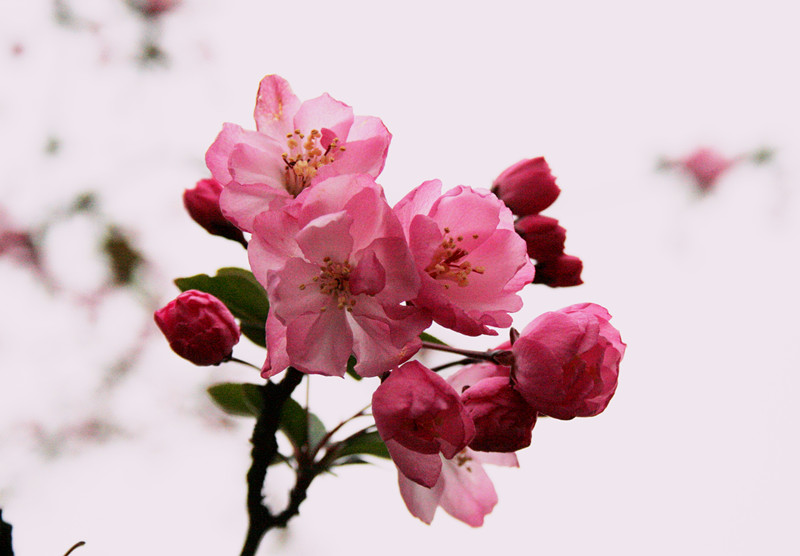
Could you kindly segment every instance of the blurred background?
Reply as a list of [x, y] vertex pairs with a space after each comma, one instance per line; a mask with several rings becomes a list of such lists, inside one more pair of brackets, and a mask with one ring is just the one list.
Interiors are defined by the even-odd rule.
[[[409, 516], [400, 498], [393, 464], [349, 467], [315, 481], [297, 519], [263, 543], [262, 554], [400, 555], [414, 551], [474, 554], [500, 550], [555, 554], [797, 554], [800, 449], [793, 401], [800, 384], [797, 360], [800, 302], [797, 292], [800, 88], [796, 67], [798, 6], [786, 1], [560, 2], [427, 2], [199, 0], [150, 7], [121, 0], [3, 0], [0, 22], [0, 228], [7, 233], [0, 263], [0, 506], [13, 528], [16, 555], [60, 555], [81, 539], [80, 555], [239, 554], [247, 523], [244, 503], [251, 420], [225, 417], [203, 394], [211, 382], [258, 379], [245, 367], [198, 368], [172, 354], [152, 323], [152, 311], [179, 293], [171, 279], [248, 263], [240, 245], [204, 233], [184, 212], [180, 194], [206, 176], [204, 154], [225, 121], [254, 129], [252, 114], [258, 81], [269, 72], [284, 76], [302, 100], [327, 92], [362, 114], [380, 116], [394, 136], [381, 182], [392, 204], [427, 178], [487, 188], [503, 169], [523, 158], [545, 155], [563, 192], [547, 212], [568, 229], [566, 251], [584, 259], [583, 285], [572, 288], [529, 287], [514, 326], [521, 328], [543, 311], [589, 300], [607, 306], [628, 345], [615, 398], [601, 416], [567, 422], [540, 420], [531, 447], [520, 453], [520, 469], [489, 469], [501, 500], [482, 528], [473, 530], [440, 511], [430, 527]], [[309, 393], [312, 409], [331, 425], [362, 407], [374, 386], [314, 376]], [[704, 194], [680, 167], [659, 170], [659, 160], [680, 160], [702, 145], [732, 158], [745, 154]], [[267, 500], [282, 501], [291, 478], [276, 471], [268, 480]], [[242, 340], [235, 354], [260, 366], [264, 352]], [[474, 350], [493, 347], [497, 338], [460, 339], [433, 332]], [[772, 150], [772, 158], [759, 166], [746, 156], [764, 147]]]

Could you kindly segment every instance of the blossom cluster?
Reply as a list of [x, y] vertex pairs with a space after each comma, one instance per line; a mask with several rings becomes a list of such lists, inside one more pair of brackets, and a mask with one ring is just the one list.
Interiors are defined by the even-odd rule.
[[[412, 358], [423, 348], [437, 348], [422, 333], [434, 323], [467, 336], [494, 335], [512, 325], [511, 314], [522, 308], [521, 289], [534, 282], [556, 287], [580, 284], [581, 260], [564, 253], [565, 230], [555, 219], [539, 214], [554, 202], [560, 191], [544, 158], [524, 160], [500, 174], [490, 190], [460, 185], [446, 190], [438, 179], [424, 182], [391, 207], [377, 179], [383, 168], [392, 136], [378, 117], [354, 115], [351, 107], [326, 95], [301, 102], [284, 79], [272, 74], [260, 82], [255, 109], [255, 131], [226, 123], [205, 156], [211, 176], [183, 195], [187, 210], [208, 232], [245, 244], [252, 273], [270, 300], [264, 333], [267, 354], [260, 375], [267, 380], [291, 367], [303, 373], [343, 377], [349, 369], [360, 377], [380, 377], [371, 402], [376, 427], [398, 470], [401, 495], [412, 514], [430, 524], [437, 506], [472, 526], [479, 526], [498, 500], [482, 463], [517, 466], [516, 451], [530, 445], [536, 418], [543, 415], [563, 420], [596, 415], [605, 409], [616, 389], [619, 363], [626, 348], [604, 307], [586, 303], [543, 314], [496, 349], [481, 353], [444, 347], [466, 356], [460, 369], [446, 378]], [[229, 360], [239, 333], [233, 316], [204, 292], [188, 291], [156, 313], [156, 321], [179, 354], [202, 366]]]

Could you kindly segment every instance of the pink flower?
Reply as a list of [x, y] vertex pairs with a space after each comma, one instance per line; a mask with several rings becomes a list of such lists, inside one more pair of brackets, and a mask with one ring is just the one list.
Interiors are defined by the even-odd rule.
[[407, 360], [421, 345], [418, 335], [431, 323], [422, 311], [403, 303], [416, 296], [419, 286], [417, 274], [407, 271], [413, 264], [400, 224], [385, 200], [380, 186], [367, 174], [337, 176], [321, 181], [278, 210], [265, 211], [255, 218], [248, 252], [253, 273], [267, 290], [271, 304], [266, 329], [268, 356], [262, 375], [268, 378], [290, 365], [305, 373], [343, 376], [351, 353], [357, 358], [356, 372], [362, 376], [377, 376]]
[[225, 187], [221, 197], [221, 208], [226, 217], [244, 231], [252, 231], [254, 216], [267, 209], [276, 198], [281, 205], [318, 181], [334, 175], [365, 173], [377, 178], [383, 168], [391, 136], [379, 118], [367, 116], [354, 116], [352, 108], [326, 94], [301, 103], [284, 79], [276, 75], [268, 75], [260, 83], [254, 115], [257, 131], [245, 130], [234, 124], [226, 124], [206, 154], [206, 162], [214, 178]]
[[439, 452], [447, 459], [453, 458], [467, 446], [475, 432], [474, 426], [461, 401], [459, 394], [441, 377], [416, 361], [411, 361], [392, 371], [387, 379], [375, 390], [372, 400], [373, 413], [378, 430], [400, 472], [413, 481], [429, 488], [436, 484], [442, 467]]
[[579, 285], [583, 283], [581, 276], [583, 265], [582, 261], [577, 257], [563, 254], [556, 258], [537, 261], [535, 266], [536, 272], [533, 283], [539, 283], [547, 285], [551, 287], [569, 287]]
[[433, 180], [424, 183], [411, 192], [394, 207], [403, 226], [421, 278], [421, 290], [413, 304], [428, 310], [437, 323], [467, 335], [497, 334], [488, 327], [508, 327], [513, 323], [509, 313], [521, 309], [522, 301], [516, 293], [533, 279], [534, 269], [526, 253], [525, 243], [515, 231], [511, 211], [490, 192], [459, 186], [441, 195], [441, 181]]
[[549, 166], [543, 157], [522, 160], [502, 172], [494, 182], [491, 189], [517, 216], [524, 216], [538, 213], [550, 206], [560, 194], [560, 189], [556, 184]]
[[709, 191], [716, 183], [720, 176], [730, 168], [737, 161], [734, 159], [729, 159], [715, 150], [708, 148], [700, 148], [685, 158], [677, 162], [681, 167], [693, 177], [699, 189], [703, 192]]
[[[510, 380], [508, 368], [495, 366], [490, 364], [478, 364], [470, 367], [479, 366], [495, 367], [488, 375], [462, 390], [462, 401], [475, 426], [476, 432], [475, 436], [469, 445], [471, 449], [483, 452], [514, 452], [530, 445], [532, 438], [532, 430], [536, 422], [537, 412], [513, 387]], [[458, 374], [471, 371], [469, 367], [464, 367]]]
[[187, 290], [154, 314], [156, 323], [169, 342], [171, 348], [180, 356], [200, 366], [216, 365], [230, 357], [233, 347], [240, 340], [240, 330], [231, 313], [221, 301], [212, 295], [195, 290]]
[[246, 247], [247, 243], [241, 231], [228, 221], [221, 212], [219, 204], [219, 198], [223, 188], [217, 181], [212, 178], [198, 181], [195, 187], [184, 191], [183, 200], [185, 208], [194, 221], [211, 234], [227, 238], [238, 242]]
[[476, 452], [467, 448], [451, 459], [442, 458], [442, 469], [436, 484], [431, 488], [427, 488], [409, 479], [402, 473], [398, 473], [400, 493], [410, 513], [424, 522], [430, 525], [438, 506], [442, 507], [448, 514], [473, 527], [483, 526], [484, 517], [492, 511], [498, 500], [496, 492], [491, 481], [483, 467], [485, 463], [518, 468], [518, 460], [514, 453], [498, 453]]
[[515, 227], [517, 231], [526, 242], [527, 252], [530, 257], [538, 261], [558, 259], [564, 252], [564, 247], [566, 236], [566, 230], [558, 224], [558, 220], [545, 216], [536, 214], [522, 217], [516, 222]]
[[541, 413], [560, 419], [594, 416], [605, 410], [616, 389], [619, 367], [625, 348], [619, 333], [609, 322], [610, 316], [606, 309], [596, 304], [586, 303], [543, 314], [529, 324], [512, 347], [515, 360], [513, 378], [516, 388], [527, 402]]

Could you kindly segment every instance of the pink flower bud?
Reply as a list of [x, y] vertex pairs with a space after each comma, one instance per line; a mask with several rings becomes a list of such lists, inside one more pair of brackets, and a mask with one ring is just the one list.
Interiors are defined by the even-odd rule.
[[520, 236], [526, 241], [528, 256], [539, 261], [556, 259], [563, 254], [566, 236], [566, 230], [558, 224], [558, 220], [545, 216], [536, 214], [522, 217], [515, 224], [515, 228]]
[[374, 419], [381, 437], [387, 445], [394, 461], [400, 471], [412, 480], [430, 488], [436, 483], [441, 469], [440, 453], [447, 459], [453, 458], [468, 445], [475, 433], [474, 426], [461, 401], [459, 394], [441, 377], [416, 361], [411, 361], [394, 370], [384, 382], [374, 392], [372, 402]]
[[538, 213], [550, 206], [557, 198], [560, 193], [560, 189], [556, 184], [549, 166], [543, 157], [522, 160], [502, 172], [493, 183], [492, 190], [511, 210], [515, 215], [524, 216]]
[[480, 380], [462, 394], [462, 401], [475, 426], [476, 434], [469, 446], [471, 449], [487, 452], [514, 452], [530, 445], [532, 437], [532, 430], [536, 422], [537, 411], [513, 388], [508, 377], [497, 376]]
[[247, 243], [242, 232], [226, 219], [221, 212], [219, 201], [223, 187], [214, 178], [200, 180], [193, 189], [188, 189], [184, 191], [183, 199], [185, 208], [191, 217], [209, 233], [239, 242], [246, 247]]
[[609, 323], [610, 314], [600, 305], [587, 303], [575, 305], [539, 316], [525, 328], [512, 348], [515, 358], [513, 376], [516, 389], [529, 404], [543, 414], [560, 419], [570, 419], [597, 415], [605, 409], [616, 389], [619, 367], [626, 346], [621, 340], [619, 332]]
[[221, 301], [212, 295], [195, 290], [188, 290], [154, 313], [155, 321], [169, 342], [170, 346], [178, 355], [200, 366], [217, 365], [230, 356], [234, 345], [238, 343], [240, 336], [240, 330], [231, 313]]
[[538, 261], [535, 267], [536, 273], [532, 283], [539, 283], [547, 285], [551, 287], [565, 287], [576, 286], [582, 284], [581, 273], [583, 268], [583, 264], [579, 257], [563, 254], [555, 259], [549, 260]]

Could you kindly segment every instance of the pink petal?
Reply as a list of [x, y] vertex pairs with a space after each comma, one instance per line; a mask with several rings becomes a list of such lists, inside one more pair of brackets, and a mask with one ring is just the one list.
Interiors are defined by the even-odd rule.
[[436, 484], [442, 469], [442, 459], [438, 453], [432, 454], [422, 454], [409, 449], [401, 445], [395, 440], [390, 439], [385, 441], [388, 450], [393, 461], [403, 475], [407, 478], [424, 487], [431, 488]]
[[285, 370], [290, 364], [289, 358], [286, 352], [286, 327], [274, 317], [274, 311], [270, 311], [267, 318], [266, 325], [267, 358], [262, 369], [261, 376], [264, 378], [269, 378]]
[[356, 295], [361, 294], [374, 295], [383, 290], [386, 284], [386, 272], [374, 252], [370, 250], [361, 256], [354, 270], [350, 275], [350, 290], [351, 294]]
[[294, 239], [298, 232], [296, 221], [287, 215], [285, 211], [271, 210], [259, 214], [255, 219], [252, 226], [253, 234], [248, 246], [248, 255], [251, 268], [257, 280], [265, 287], [267, 286], [267, 272], [280, 270], [288, 259], [301, 256], [302, 254]]
[[352, 352], [353, 337], [345, 317], [345, 311], [336, 309], [336, 303], [332, 299], [324, 312], [304, 315], [287, 323], [287, 352], [292, 363], [299, 370], [305, 373], [344, 377], [348, 360]]
[[498, 499], [492, 483], [482, 466], [471, 458], [472, 450], [466, 450], [465, 454], [469, 460], [459, 465], [456, 459], [446, 460], [442, 469], [442, 476], [445, 484], [440, 501], [441, 507], [449, 514], [473, 527], [482, 526], [485, 515], [491, 512]]
[[427, 215], [435, 202], [441, 195], [442, 182], [438, 179], [425, 182], [410, 192], [394, 206], [394, 210], [407, 234], [411, 225], [411, 221], [418, 215]]
[[398, 472], [398, 478], [400, 494], [410, 513], [427, 524], [431, 524], [441, 497], [444, 486], [444, 482], [440, 479], [433, 488], [428, 488], [420, 485], [408, 479], [402, 472]]
[[303, 102], [294, 117], [294, 124], [295, 128], [307, 133], [314, 129], [318, 130], [329, 129], [334, 132], [339, 139], [340, 143], [344, 143], [354, 120], [353, 109], [349, 106], [334, 99], [326, 93], [319, 97]]
[[277, 139], [281, 139], [294, 130], [293, 119], [300, 106], [300, 101], [294, 94], [288, 82], [280, 76], [274, 75], [267, 75], [260, 83], [258, 91], [254, 116], [258, 131]]
[[343, 263], [349, 259], [353, 244], [350, 229], [353, 224], [353, 218], [347, 213], [342, 211], [336, 213], [324, 215], [314, 220], [307, 225], [296, 235], [295, 239], [306, 259], [318, 265], [324, 265], [328, 262]]

